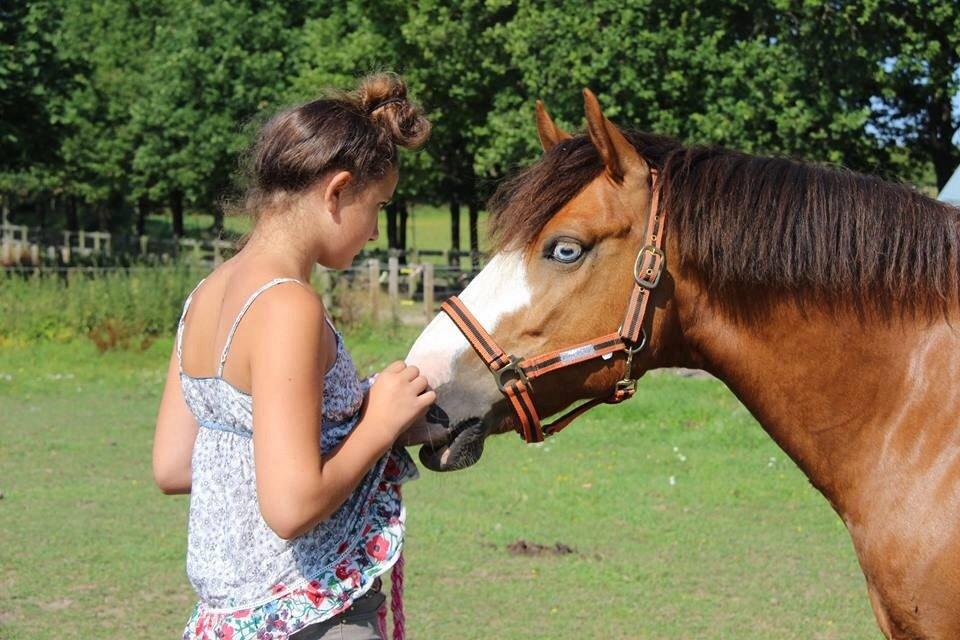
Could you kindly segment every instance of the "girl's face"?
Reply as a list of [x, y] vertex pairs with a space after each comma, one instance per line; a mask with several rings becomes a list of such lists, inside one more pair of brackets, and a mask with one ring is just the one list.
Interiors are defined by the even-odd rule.
[[392, 199], [399, 177], [398, 170], [393, 166], [383, 178], [370, 181], [358, 190], [348, 188], [341, 193], [338, 209], [339, 227], [340, 234], [338, 246], [332, 248], [328, 261], [334, 263], [326, 265], [336, 269], [344, 269], [348, 268], [367, 242], [376, 240], [379, 236], [378, 226], [380, 210]]

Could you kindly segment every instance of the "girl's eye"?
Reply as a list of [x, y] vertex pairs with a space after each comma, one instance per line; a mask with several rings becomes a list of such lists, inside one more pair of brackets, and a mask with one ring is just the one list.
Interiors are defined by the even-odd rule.
[[554, 245], [551, 258], [562, 263], [569, 264], [577, 261], [581, 256], [583, 251], [581, 246], [577, 243], [572, 241], [559, 241]]

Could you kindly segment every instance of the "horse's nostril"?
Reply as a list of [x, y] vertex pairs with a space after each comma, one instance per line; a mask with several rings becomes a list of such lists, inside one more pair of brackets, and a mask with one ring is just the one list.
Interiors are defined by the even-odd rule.
[[440, 425], [446, 428], [450, 427], [449, 417], [438, 404], [433, 404], [428, 409], [426, 415], [426, 420], [431, 423]]

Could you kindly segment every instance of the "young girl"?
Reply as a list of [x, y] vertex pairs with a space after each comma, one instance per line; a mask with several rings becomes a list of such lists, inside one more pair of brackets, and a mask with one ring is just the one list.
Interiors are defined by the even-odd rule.
[[185, 302], [158, 416], [152, 466], [157, 484], [166, 494], [190, 493], [187, 575], [200, 598], [182, 638], [268, 639], [379, 638], [377, 611], [384, 601], [379, 578], [399, 558], [405, 517], [397, 485], [416, 476], [416, 467], [403, 449], [391, 449], [397, 436], [436, 400], [418, 369], [394, 361], [371, 384], [359, 381], [353, 364], [322, 303], [308, 283], [315, 262], [337, 270], [349, 267], [366, 242], [378, 238], [378, 212], [391, 198], [398, 180], [397, 145], [412, 149], [424, 143], [431, 125], [406, 97], [406, 87], [397, 76], [382, 74], [365, 78], [353, 93], [329, 95], [278, 114], [263, 127], [252, 152], [252, 184], [246, 200], [257, 221], [249, 240], [238, 254], [201, 282]]

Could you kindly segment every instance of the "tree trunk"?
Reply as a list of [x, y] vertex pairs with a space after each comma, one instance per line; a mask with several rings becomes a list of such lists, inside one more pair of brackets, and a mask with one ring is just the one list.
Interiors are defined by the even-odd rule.
[[77, 201], [76, 196], [72, 195], [68, 197], [68, 200], [66, 210], [66, 219], [68, 231], [75, 232], [79, 231], [79, 221]]
[[480, 265], [479, 256], [478, 228], [479, 208], [479, 203], [472, 199], [469, 205], [469, 231], [471, 259], [471, 266], [474, 271], [479, 270]]
[[142, 195], [138, 198], [137, 209], [136, 234], [139, 236], [145, 235], [145, 224], [149, 206], [149, 201], [146, 195]]
[[101, 202], [96, 205], [97, 217], [97, 230], [101, 232], [105, 232], [109, 231], [110, 217], [109, 209], [107, 203]]
[[213, 203], [213, 223], [211, 229], [214, 234], [218, 236], [222, 233], [224, 224], [224, 214], [222, 206], [217, 203]]
[[[459, 252], [460, 248], [460, 203], [457, 197], [453, 196], [450, 201], [451, 227], [451, 250]], [[456, 261], [451, 257], [451, 263]], [[458, 263], [459, 258], [455, 259]]]
[[170, 204], [172, 219], [172, 231], [175, 239], [182, 237], [184, 232], [183, 217], [183, 193], [180, 191], [175, 191], [170, 194]]
[[407, 246], [407, 235], [408, 209], [408, 203], [404, 200], [398, 204], [399, 215], [398, 234], [398, 245], [402, 252], [400, 259], [401, 264], [407, 264], [406, 256]]
[[41, 236], [45, 228], [48, 215], [50, 208], [50, 204], [52, 204], [52, 198], [49, 200], [41, 199], [36, 203], [37, 225], [41, 232]]
[[396, 202], [390, 202], [386, 208], [386, 216], [387, 244], [389, 249], [393, 249], [398, 248], [398, 235], [397, 231], [398, 205]]

